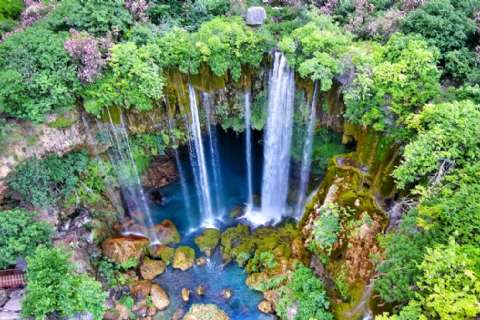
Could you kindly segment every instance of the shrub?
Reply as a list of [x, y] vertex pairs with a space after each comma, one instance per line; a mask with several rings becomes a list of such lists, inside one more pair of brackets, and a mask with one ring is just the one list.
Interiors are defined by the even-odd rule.
[[18, 18], [23, 8], [23, 1], [21, 0], [3, 0], [0, 4], [0, 21], [1, 21], [5, 19], [13, 19], [13, 20]]
[[96, 36], [103, 36], [109, 32], [120, 33], [126, 32], [133, 23], [133, 17], [124, 5], [124, 0], [63, 0], [58, 5], [54, 12], [47, 18], [49, 25], [55, 30], [60, 30], [67, 31], [72, 28], [79, 31], [85, 31]]
[[422, 112], [411, 117], [408, 122], [409, 126], [418, 132], [417, 137], [405, 147], [402, 163], [394, 170], [393, 174], [400, 188], [404, 188], [407, 184], [419, 181], [438, 171], [442, 164], [455, 164], [458, 168], [469, 162], [474, 162], [480, 160], [480, 150], [477, 139], [480, 134], [480, 107], [467, 100], [459, 102], [432, 104], [427, 105]]
[[10, 188], [15, 192], [19, 194], [22, 200], [35, 206], [41, 208], [45, 208], [58, 202], [62, 201], [75, 190], [81, 173], [86, 169], [88, 162], [88, 158], [86, 154], [81, 152], [73, 152], [61, 157], [54, 155], [50, 155], [43, 159], [33, 158], [24, 162], [18, 166], [16, 171], [10, 179], [8, 183]]
[[35, 221], [35, 213], [30, 213], [22, 209], [12, 209], [14, 210], [0, 211], [0, 270], [16, 263], [16, 258], [21, 257], [24, 258], [32, 253], [38, 245], [48, 243], [52, 230], [51, 226], [48, 223]]
[[75, 273], [72, 265], [69, 261], [70, 255], [58, 248], [48, 248], [40, 246], [35, 250], [34, 254], [27, 259], [27, 281], [26, 292], [22, 304], [22, 314], [27, 317], [32, 317], [39, 320], [57, 313], [62, 317], [70, 317], [77, 313], [89, 312], [95, 319], [102, 319], [104, 311], [104, 302], [106, 298], [106, 294], [102, 292], [100, 283], [86, 275], [80, 275]]
[[280, 289], [280, 298], [277, 304], [276, 313], [282, 319], [290, 319], [288, 309], [295, 304], [297, 307], [297, 313], [294, 319], [298, 320], [307, 319], [330, 320], [334, 319], [333, 315], [328, 310], [330, 305], [326, 291], [326, 290], [322, 282], [317, 278], [315, 276], [310, 269], [304, 266], [301, 266], [296, 269], [287, 285], [286, 285]]
[[150, 110], [154, 107], [155, 102], [159, 101], [163, 94], [162, 90], [165, 82], [164, 78], [160, 73], [160, 68], [154, 61], [147, 47], [138, 47], [131, 42], [117, 44], [111, 48], [111, 57], [108, 64], [108, 71], [98, 80], [94, 83], [86, 87], [83, 93], [85, 101], [85, 109], [89, 112], [99, 116], [101, 111], [108, 107], [115, 106], [121, 107], [126, 109], [135, 108], [140, 111], [145, 111]]
[[340, 231], [340, 219], [339, 214], [340, 208], [337, 206], [332, 204], [331, 206], [325, 207], [320, 209], [319, 217], [315, 220], [312, 233], [313, 237], [313, 241], [316, 249], [318, 249], [327, 256], [329, 256], [334, 245], [338, 238], [338, 235]]
[[34, 121], [42, 121], [45, 114], [73, 107], [76, 100], [76, 94], [79, 88], [79, 82], [75, 73], [75, 67], [62, 46], [68, 34], [62, 32], [57, 34], [39, 25], [27, 29], [23, 32], [16, 33], [6, 39], [0, 46], [0, 112], [4, 112], [11, 116]]

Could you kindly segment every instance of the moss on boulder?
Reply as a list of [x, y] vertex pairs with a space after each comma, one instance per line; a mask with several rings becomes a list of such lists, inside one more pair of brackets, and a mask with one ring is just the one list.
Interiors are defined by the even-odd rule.
[[187, 246], [180, 246], [175, 250], [175, 254], [173, 260], [173, 265], [172, 263], [173, 268], [179, 269], [183, 271], [185, 271], [192, 267], [194, 263], [195, 259], [195, 253], [194, 249]]
[[226, 313], [213, 304], [193, 304], [190, 308], [188, 312], [184, 317], [183, 320], [228, 320], [230, 319]]
[[211, 256], [214, 250], [217, 246], [220, 240], [221, 233], [218, 229], [208, 228], [210, 229], [205, 229], [201, 235], [195, 238], [195, 242], [196, 244], [199, 248], [201, 252], [206, 254], [207, 256]]

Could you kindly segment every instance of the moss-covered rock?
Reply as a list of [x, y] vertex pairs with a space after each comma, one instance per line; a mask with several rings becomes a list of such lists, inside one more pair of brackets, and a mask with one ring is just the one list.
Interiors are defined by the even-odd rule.
[[205, 229], [201, 235], [195, 238], [195, 242], [198, 247], [199, 247], [200, 251], [204, 253], [208, 256], [211, 256], [214, 250], [217, 246], [219, 242], [221, 233], [218, 229], [210, 228], [209, 229]]
[[177, 229], [175, 224], [172, 221], [168, 220], [164, 220], [159, 224], [155, 225], [154, 229], [157, 234], [158, 238], [162, 244], [166, 245], [170, 244], [174, 244], [180, 242], [180, 235]]
[[149, 248], [149, 252], [151, 257], [156, 258], [160, 258], [167, 266], [171, 264], [173, 260], [175, 249], [171, 247], [164, 245], [157, 245], [159, 246], [154, 246]]
[[157, 276], [164, 272], [166, 267], [165, 263], [163, 261], [146, 258], [145, 258], [140, 267], [140, 273], [143, 278], [143, 279], [150, 280], [154, 279]]
[[238, 264], [242, 266], [251, 256], [254, 248], [254, 244], [251, 240], [250, 234], [250, 230], [248, 226], [239, 224], [237, 226], [226, 229], [223, 233], [221, 237], [221, 241], [223, 258], [226, 261], [236, 260]]
[[195, 253], [194, 249], [187, 246], [179, 246], [175, 251], [175, 253], [172, 266], [173, 266], [173, 268], [179, 269], [183, 271], [185, 271], [192, 267], [194, 263], [195, 259]]

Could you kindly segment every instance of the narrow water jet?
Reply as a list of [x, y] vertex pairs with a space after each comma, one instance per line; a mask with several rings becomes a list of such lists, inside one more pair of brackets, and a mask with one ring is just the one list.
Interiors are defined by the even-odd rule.
[[109, 153], [111, 162], [115, 170], [120, 186], [124, 190], [123, 194], [134, 204], [134, 209], [130, 211], [133, 220], [141, 226], [143, 230], [138, 230], [133, 226], [128, 227], [125, 231], [127, 233], [144, 235], [149, 237], [151, 244], [159, 244], [161, 243], [154, 229], [154, 225], [150, 209], [140, 178], [139, 174], [132, 152], [130, 145], [127, 131], [124, 120], [123, 114], [120, 114], [120, 124], [114, 124], [109, 110], [107, 109], [110, 122], [106, 131], [108, 135], [113, 150]]
[[178, 142], [175, 137], [173, 133], [174, 125], [171, 117], [169, 121], [168, 120], [169, 129], [172, 134], [171, 134], [175, 148], [173, 148], [175, 160], [176, 165], [179, 177], [183, 201], [189, 222], [193, 221], [192, 210], [190, 203], [190, 195], [184, 169], [180, 159], [180, 156], [178, 150]]
[[251, 94], [250, 89], [246, 89], [244, 94], [245, 104], [245, 135], [246, 157], [247, 179], [247, 210], [251, 210], [253, 207], [253, 189], [252, 174], [253, 176], [252, 169], [252, 148], [251, 133], [252, 135], [251, 128]]
[[274, 64], [269, 76], [268, 111], [267, 121], [264, 136], [264, 157], [261, 194], [261, 210], [248, 210], [245, 216], [252, 224], [260, 225], [271, 222], [279, 222], [282, 216], [289, 214], [289, 209], [287, 203], [290, 162], [290, 153], [292, 137], [294, 100], [295, 91], [294, 72], [288, 65], [286, 57], [280, 52], [275, 52], [274, 57]]
[[316, 113], [318, 90], [318, 82], [315, 82], [314, 89], [309, 116], [307, 130], [305, 137], [303, 149], [301, 166], [299, 187], [297, 200], [294, 214], [296, 219], [300, 220], [303, 214], [305, 203], [306, 195], [308, 184], [310, 177], [312, 152], [313, 140], [316, 118]]
[[223, 202], [222, 195], [223, 189], [221, 171], [221, 165], [218, 156], [219, 152], [218, 148], [217, 129], [212, 123], [213, 111], [213, 105], [212, 96], [208, 93], [204, 92], [202, 95], [202, 100], [206, 113], [206, 125], [209, 149], [210, 153], [210, 162], [212, 170], [213, 176], [213, 192], [215, 196], [215, 203], [217, 212], [222, 212]]
[[195, 91], [192, 85], [189, 84], [190, 116], [189, 129], [191, 136], [191, 141], [190, 156], [192, 161], [192, 165], [197, 185], [197, 191], [200, 197], [199, 199], [201, 203], [202, 225], [205, 227], [215, 227], [215, 220], [210, 191], [210, 187], [205, 155], [204, 147], [202, 139], [200, 121], [197, 100]]

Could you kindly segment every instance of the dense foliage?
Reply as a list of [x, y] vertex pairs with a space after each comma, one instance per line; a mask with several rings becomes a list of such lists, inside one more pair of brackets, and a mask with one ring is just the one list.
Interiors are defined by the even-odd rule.
[[19, 165], [15, 173], [9, 180], [9, 187], [20, 196], [21, 200], [36, 207], [43, 208], [57, 204], [63, 200], [74, 191], [79, 180], [80, 174], [86, 169], [88, 162], [88, 158], [86, 153], [78, 152], [74, 152], [61, 157], [54, 155], [50, 155], [43, 159], [32, 158]]
[[17, 33], [7, 38], [0, 46], [0, 112], [19, 118], [42, 122], [45, 114], [72, 108], [76, 101], [76, 97], [79, 87], [79, 82], [76, 76], [75, 69], [63, 47], [68, 33], [55, 33], [40, 25], [29, 28], [23, 32]]
[[333, 315], [328, 310], [330, 305], [325, 288], [322, 282], [317, 278], [315, 276], [310, 269], [304, 266], [299, 266], [292, 276], [287, 285], [280, 289], [281, 293], [277, 308], [277, 313], [281, 319], [290, 319], [288, 310], [296, 304], [297, 312], [294, 319], [308, 319], [329, 320], [333, 319]]
[[51, 226], [46, 222], [34, 220], [36, 214], [28, 212], [22, 209], [14, 209], [12, 210], [0, 211], [0, 269], [8, 267], [16, 263], [17, 258], [24, 258], [31, 254], [39, 244], [47, 244], [52, 230]]
[[35, 251], [33, 255], [27, 258], [27, 282], [26, 293], [22, 303], [22, 314], [27, 317], [32, 317], [39, 320], [43, 319], [47, 316], [57, 315], [63, 317], [69, 317], [79, 313], [89, 312], [95, 319], [102, 319], [104, 311], [104, 301], [107, 295], [102, 292], [100, 283], [88, 276], [78, 274], [74, 271], [73, 266], [69, 260], [69, 254], [58, 248], [48, 248], [40, 246]]

